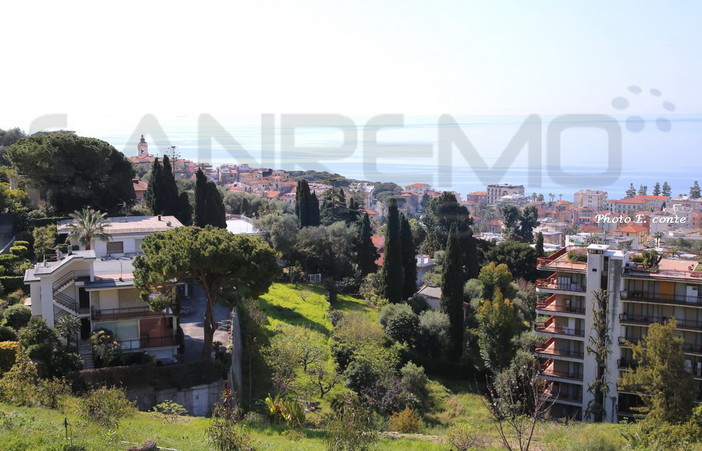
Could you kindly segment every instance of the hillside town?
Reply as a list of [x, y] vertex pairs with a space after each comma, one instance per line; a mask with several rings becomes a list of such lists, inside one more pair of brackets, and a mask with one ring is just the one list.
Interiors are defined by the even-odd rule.
[[[0, 408], [39, 407], [102, 428], [129, 427], [121, 420], [148, 411], [176, 421], [208, 421], [207, 439], [212, 449], [246, 449], [259, 429], [278, 424], [302, 434], [316, 430], [330, 440], [350, 428], [347, 444], [395, 440], [393, 434], [414, 434], [412, 439], [428, 443], [427, 423], [434, 420], [446, 449], [468, 449], [464, 443], [511, 448], [516, 441], [540, 437], [545, 428], [573, 428], [572, 424], [612, 423], [626, 431], [670, 425], [669, 444], [691, 439], [686, 428], [694, 432], [702, 398], [702, 256], [702, 195], [697, 181], [691, 181], [690, 192], [674, 197], [667, 182], [630, 188], [620, 197], [602, 190], [579, 189], [570, 201], [555, 193], [527, 195], [523, 185], [495, 184], [468, 194], [436, 190], [421, 181], [409, 185], [346, 179], [343, 175], [309, 171], [294, 172], [232, 164], [215, 167], [179, 158], [173, 148], [164, 155], [152, 154], [143, 134], [133, 156], [126, 157], [107, 142], [65, 131], [27, 135], [16, 129], [4, 135], [2, 183], [4, 239], [0, 260]], [[484, 402], [486, 433], [447, 418], [446, 398], [455, 403]], [[124, 431], [126, 437], [147, 449], [156, 437]], [[469, 378], [484, 378], [485, 386], [465, 386]], [[47, 161], [48, 151], [57, 165], [49, 170], [37, 162]], [[238, 420], [239, 412], [247, 412], [251, 420]], [[159, 443], [171, 444], [168, 433]]]

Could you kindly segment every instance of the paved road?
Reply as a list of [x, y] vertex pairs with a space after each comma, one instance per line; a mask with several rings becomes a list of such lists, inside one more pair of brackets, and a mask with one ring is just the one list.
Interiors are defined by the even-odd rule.
[[[200, 287], [196, 286], [192, 294], [191, 298], [182, 301], [182, 312], [180, 321], [185, 337], [185, 351], [184, 362], [191, 362], [199, 360], [201, 356], [204, 340], [204, 320], [206, 301], [204, 290]], [[214, 341], [220, 341], [226, 346], [229, 342], [229, 336], [227, 328], [224, 323], [228, 318], [230, 309], [216, 303], [215, 308], [215, 317], [218, 327], [214, 335]]]

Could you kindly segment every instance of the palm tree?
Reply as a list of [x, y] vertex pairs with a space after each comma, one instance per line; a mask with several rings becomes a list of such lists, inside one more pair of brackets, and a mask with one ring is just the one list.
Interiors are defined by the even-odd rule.
[[91, 250], [91, 241], [94, 239], [105, 241], [111, 239], [111, 235], [104, 231], [108, 224], [105, 213], [88, 208], [81, 211], [75, 211], [69, 215], [74, 221], [68, 225], [68, 240], [76, 240], [88, 250]]

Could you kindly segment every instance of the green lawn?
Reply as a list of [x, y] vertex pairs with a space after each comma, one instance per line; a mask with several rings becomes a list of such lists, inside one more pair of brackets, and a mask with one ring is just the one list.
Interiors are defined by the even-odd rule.
[[[124, 450], [129, 446], [122, 442], [137, 444], [152, 438], [161, 446], [181, 450], [208, 450], [204, 432], [211, 422], [208, 418], [181, 417], [174, 425], [151, 413], [139, 412], [133, 417], [125, 420], [113, 432], [82, 421], [70, 413], [66, 416], [58, 410], [18, 407], [0, 404], [0, 450], [60, 450], [65, 443], [64, 418], [68, 418], [72, 440], [90, 450]], [[455, 380], [446, 380], [441, 383], [432, 380], [430, 387], [437, 405], [426, 416], [421, 434], [395, 436], [387, 433], [378, 446], [379, 450], [449, 450], [441, 438], [451, 426], [461, 423], [468, 423], [485, 442], [486, 449], [502, 449], [495, 426], [479, 395], [472, 392], [470, 382]], [[274, 284], [267, 294], [258, 298], [258, 305], [267, 317], [260, 335], [270, 337], [281, 323], [314, 329], [329, 337], [332, 328], [328, 315], [330, 307], [324, 296], [324, 288], [314, 285]], [[615, 443], [621, 448], [624, 444], [621, 434], [628, 426], [624, 425], [596, 425], [574, 422], [570, 424], [543, 421], [538, 423], [535, 434], [533, 450], [562, 450], [577, 442], [604, 443]], [[256, 450], [326, 450], [322, 430], [300, 429], [305, 438], [292, 441], [284, 435], [285, 425], [251, 424], [250, 428]], [[355, 311], [364, 313], [377, 320], [377, 312], [368, 307], [364, 300], [340, 294], [335, 309], [345, 312]], [[265, 372], [255, 372], [253, 376], [254, 400], [266, 395], [270, 386]], [[308, 420], [316, 424], [320, 419], [319, 414], [309, 414]], [[574, 449], [612, 449], [594, 446]], [[347, 390], [339, 384], [334, 392]], [[326, 399], [322, 406], [324, 411], [328, 406]]]
[[[0, 451], [57, 451], [70, 442], [92, 451], [124, 450], [133, 444], [140, 444], [147, 440], [155, 440], [159, 446], [186, 451], [202, 451], [211, 449], [206, 442], [205, 430], [211, 421], [207, 418], [189, 417], [180, 417], [176, 423], [169, 423], [161, 417], [151, 413], [139, 412], [133, 417], [125, 420], [114, 430], [105, 429], [82, 421], [72, 414], [64, 415], [61, 411], [42, 408], [16, 407], [0, 403]], [[304, 439], [293, 441], [280, 434], [286, 428], [278, 426], [252, 425], [250, 429], [256, 450], [326, 450], [321, 431], [303, 430]], [[402, 450], [408, 449], [447, 450], [442, 444], [406, 439], [395, 440], [386, 438], [380, 442], [379, 449]], [[69, 420], [69, 440], [65, 436], [64, 417]]]
[[[259, 297], [259, 305], [268, 318], [267, 328], [272, 331], [279, 323], [284, 322], [288, 324], [310, 328], [329, 335], [332, 327], [328, 317], [330, 307], [324, 296], [325, 291], [323, 287], [318, 285], [298, 285], [277, 283], [272, 285], [267, 294]], [[339, 295], [337, 303], [332, 307], [343, 312], [360, 311], [377, 318], [377, 313], [366, 305], [365, 301], [348, 295]]]

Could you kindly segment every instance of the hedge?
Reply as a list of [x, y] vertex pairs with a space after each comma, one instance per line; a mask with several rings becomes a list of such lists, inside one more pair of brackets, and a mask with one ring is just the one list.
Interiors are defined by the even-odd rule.
[[15, 291], [24, 287], [24, 276], [0, 276], [0, 284], [4, 289], [6, 293], [10, 293]]
[[207, 360], [183, 364], [160, 366], [153, 362], [145, 364], [84, 370], [72, 373], [68, 376], [75, 390], [83, 391], [93, 387], [108, 386], [122, 387], [126, 388], [150, 385], [158, 389], [183, 389], [194, 386], [211, 383], [226, 378], [226, 367], [220, 362]]
[[9, 370], [14, 364], [17, 356], [21, 350], [19, 343], [15, 341], [5, 341], [0, 343], [0, 375], [5, 372]]

